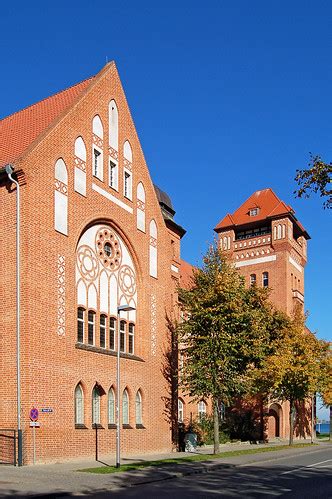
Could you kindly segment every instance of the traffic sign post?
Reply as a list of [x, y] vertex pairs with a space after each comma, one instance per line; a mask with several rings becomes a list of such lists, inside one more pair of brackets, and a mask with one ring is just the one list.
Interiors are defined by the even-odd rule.
[[36, 427], [39, 427], [40, 425], [38, 422], [39, 412], [37, 408], [33, 407], [30, 411], [29, 414], [30, 420], [30, 427], [32, 427], [33, 435], [33, 462], [34, 466], [36, 462], [36, 434], [35, 436]]

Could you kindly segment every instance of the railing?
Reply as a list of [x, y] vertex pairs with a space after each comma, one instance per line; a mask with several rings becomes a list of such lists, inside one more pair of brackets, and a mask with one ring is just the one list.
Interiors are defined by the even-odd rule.
[[17, 430], [13, 429], [0, 429], [0, 464], [7, 464], [17, 466]]

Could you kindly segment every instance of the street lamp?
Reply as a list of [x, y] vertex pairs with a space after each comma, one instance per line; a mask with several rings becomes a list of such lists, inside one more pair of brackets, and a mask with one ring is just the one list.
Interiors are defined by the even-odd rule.
[[117, 388], [116, 409], [116, 468], [120, 468], [120, 312], [127, 312], [135, 310], [135, 308], [126, 304], [117, 307], [117, 320], [118, 324], [117, 333], [117, 369], [116, 384]]

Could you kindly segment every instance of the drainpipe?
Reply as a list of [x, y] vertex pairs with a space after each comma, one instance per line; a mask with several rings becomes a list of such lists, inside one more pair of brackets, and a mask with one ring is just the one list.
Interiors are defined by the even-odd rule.
[[12, 176], [14, 169], [12, 165], [6, 164], [5, 170], [10, 181], [16, 185], [16, 337], [17, 341], [16, 358], [17, 384], [17, 418], [18, 440], [18, 466], [22, 466], [23, 462], [23, 456], [22, 447], [23, 441], [22, 437], [21, 412], [21, 383], [20, 360], [20, 188], [19, 184]]

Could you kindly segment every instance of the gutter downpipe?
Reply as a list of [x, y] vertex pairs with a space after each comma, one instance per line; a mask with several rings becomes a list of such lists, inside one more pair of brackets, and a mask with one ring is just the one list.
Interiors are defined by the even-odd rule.
[[22, 450], [23, 444], [21, 418], [21, 383], [20, 360], [20, 188], [19, 184], [12, 176], [14, 169], [11, 164], [6, 164], [5, 170], [10, 181], [16, 185], [16, 337], [17, 341], [16, 358], [17, 384], [17, 418], [18, 440], [18, 466], [23, 466], [23, 454]]

